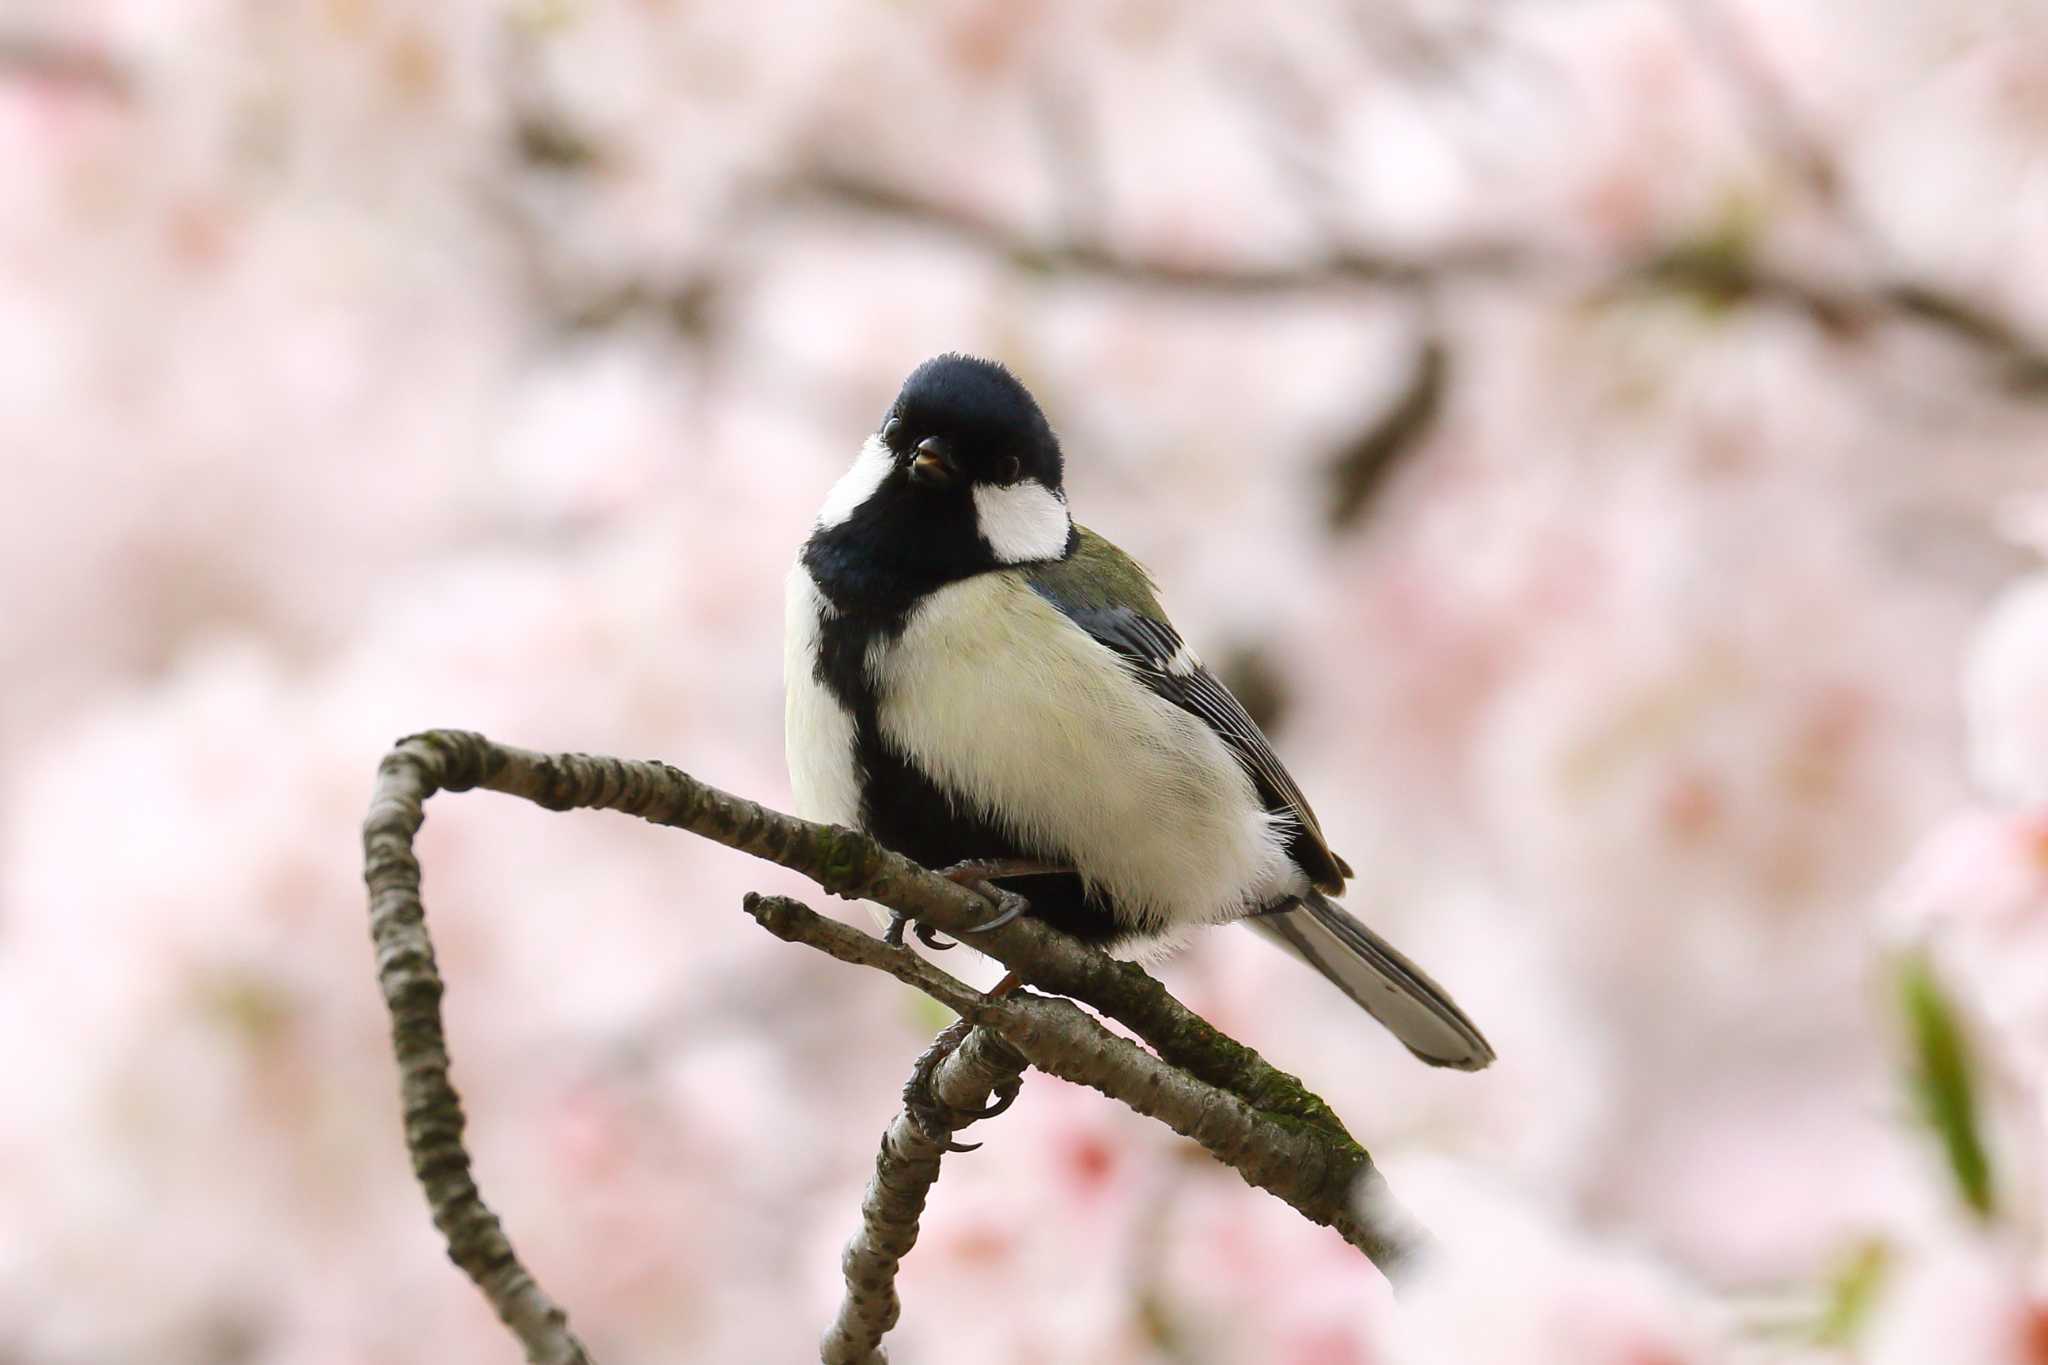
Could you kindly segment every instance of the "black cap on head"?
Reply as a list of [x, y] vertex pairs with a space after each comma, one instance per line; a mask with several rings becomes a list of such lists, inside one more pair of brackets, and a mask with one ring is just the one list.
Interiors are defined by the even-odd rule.
[[1000, 363], [950, 352], [922, 363], [906, 380], [883, 422], [883, 436], [891, 448], [901, 454], [934, 437], [970, 482], [1004, 484], [1030, 478], [1055, 492], [1062, 487], [1063, 461], [1057, 437], [1030, 392]]

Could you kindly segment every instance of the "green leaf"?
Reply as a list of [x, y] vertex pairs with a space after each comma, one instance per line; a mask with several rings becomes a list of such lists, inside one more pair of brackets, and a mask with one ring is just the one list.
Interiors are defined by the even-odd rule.
[[1900, 986], [1912, 1051], [1912, 1086], [1923, 1117], [1939, 1138], [1965, 1204], [1979, 1217], [1988, 1219], [1994, 1213], [1994, 1182], [1988, 1154], [1981, 1136], [1972, 1061], [1967, 1037], [1924, 954], [1908, 956], [1900, 968]]
[[1859, 1244], [1838, 1268], [1826, 1288], [1825, 1304], [1814, 1335], [1821, 1345], [1849, 1348], [1854, 1345], [1890, 1274], [1894, 1257], [1885, 1242], [1873, 1239]]

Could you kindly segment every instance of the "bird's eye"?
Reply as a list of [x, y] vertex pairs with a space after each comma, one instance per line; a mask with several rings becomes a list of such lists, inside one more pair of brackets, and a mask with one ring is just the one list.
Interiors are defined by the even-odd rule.
[[1005, 456], [997, 462], [995, 469], [998, 482], [1006, 485], [1015, 482], [1020, 472], [1021, 466], [1017, 456]]

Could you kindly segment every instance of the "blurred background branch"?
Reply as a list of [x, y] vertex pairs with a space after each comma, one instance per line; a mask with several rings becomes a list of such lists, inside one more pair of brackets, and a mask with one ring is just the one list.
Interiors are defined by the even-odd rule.
[[124, 102], [135, 94], [133, 72], [107, 51], [89, 44], [61, 39], [31, 30], [0, 26], [0, 82], [16, 80], [80, 89]]
[[1022, 271], [1054, 274], [1071, 273], [1128, 285], [1219, 295], [1305, 294], [1319, 296], [1357, 286], [1410, 290], [1449, 277], [1506, 275], [1527, 268], [1526, 247], [1509, 241], [1455, 244], [1433, 253], [1334, 247], [1296, 265], [1255, 266], [1171, 261], [1074, 239], [1042, 239], [1017, 232], [978, 212], [860, 173], [820, 167], [786, 184], [777, 196], [792, 210], [834, 209], [940, 235], [988, 253]]

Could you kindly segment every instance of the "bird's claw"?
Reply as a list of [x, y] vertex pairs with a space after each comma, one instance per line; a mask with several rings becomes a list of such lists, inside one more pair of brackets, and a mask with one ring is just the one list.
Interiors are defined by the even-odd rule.
[[999, 912], [985, 923], [973, 927], [966, 932], [978, 934], [988, 932], [1001, 927], [1019, 918], [1029, 907], [1029, 901], [1021, 895], [987, 882], [980, 882], [972, 888], [995, 903]]
[[984, 1107], [977, 1116], [977, 1120], [995, 1117], [1005, 1112], [1013, 1105], [1021, 1090], [1021, 1077], [1013, 1077], [994, 1090], [991, 1103]]
[[1017, 919], [1030, 908], [1027, 897], [994, 884], [993, 878], [1057, 875], [1067, 870], [1032, 859], [1000, 859], [963, 861], [940, 871], [941, 875], [989, 900], [997, 908], [997, 915], [966, 932], [977, 934], [989, 932]]
[[998, 1088], [992, 1103], [977, 1111], [959, 1109], [941, 1102], [933, 1092], [933, 1080], [937, 1067], [964, 1040], [972, 1026], [962, 1019], [941, 1032], [918, 1059], [902, 1093], [904, 1112], [923, 1135], [945, 1152], [965, 1152], [975, 1150], [982, 1144], [956, 1142], [952, 1133], [974, 1122], [999, 1114], [1013, 1104], [1022, 1082], [1014, 1078]]
[[889, 922], [882, 936], [885, 943], [894, 948], [903, 948], [905, 929], [911, 930], [922, 944], [933, 951], [943, 951], [955, 946], [952, 942], [940, 938], [937, 931], [900, 911], [891, 910]]
[[[1027, 897], [994, 884], [993, 877], [1056, 875], [1066, 870], [1051, 865], [1019, 859], [965, 861], [940, 870], [938, 874], [991, 902], [998, 911], [992, 918], [965, 931], [974, 934], [986, 933], [1005, 926], [1025, 914], [1030, 909]], [[941, 939], [938, 932], [900, 911], [891, 910], [889, 923], [883, 934], [884, 943], [902, 949], [906, 929], [910, 929], [924, 946], [935, 951], [943, 951], [955, 945], [953, 941]]]

